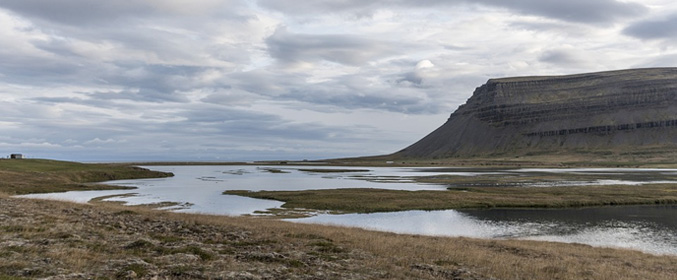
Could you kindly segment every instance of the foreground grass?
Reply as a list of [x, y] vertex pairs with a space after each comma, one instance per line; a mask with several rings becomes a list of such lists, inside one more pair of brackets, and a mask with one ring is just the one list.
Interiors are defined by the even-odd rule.
[[125, 179], [155, 178], [172, 176], [173, 174], [153, 171], [124, 164], [88, 164], [73, 162], [38, 159], [29, 159], [13, 160], [1, 159], [0, 164], [0, 192], [8, 194], [20, 194], [54, 192], [59, 192], [73, 190], [89, 190], [118, 189], [122, 187], [97, 184], [87, 184], [89, 183]]
[[301, 224], [252, 218], [179, 214], [107, 205], [82, 205], [63, 202], [10, 198], [0, 195], [0, 261], [0, 279], [13, 279], [55, 277], [59, 279], [136, 278], [202, 279], [207, 278], [240, 279], [677, 279], [677, 257], [648, 255], [636, 251], [596, 248], [584, 245], [512, 240], [486, 240], [402, 235], [347, 228]]
[[534, 207], [543, 208], [643, 204], [672, 204], [677, 203], [677, 185], [665, 184], [638, 186], [591, 186], [569, 187], [472, 187], [442, 191], [410, 191], [375, 189], [340, 189], [296, 191], [260, 191], [256, 192], [242, 191], [227, 191], [223, 194], [238, 195], [263, 199], [271, 199], [286, 202], [282, 207], [290, 209], [300, 208], [338, 211], [352, 213], [363, 213], [414, 210], [434, 210], [472, 208], [511, 207]]

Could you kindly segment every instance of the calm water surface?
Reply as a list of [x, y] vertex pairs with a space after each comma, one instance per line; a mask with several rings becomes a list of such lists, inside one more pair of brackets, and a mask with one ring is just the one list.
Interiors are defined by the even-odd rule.
[[677, 206], [625, 206], [621, 207], [599, 207], [575, 209], [501, 209], [479, 210], [410, 211], [386, 213], [330, 215], [324, 214], [308, 218], [289, 220], [294, 222], [327, 224], [362, 228], [400, 233], [442, 236], [457, 236], [504, 239], [522, 239], [576, 243], [607, 247], [626, 248], [657, 254], [666, 254], [677, 255]]
[[[351, 188], [375, 188], [401, 190], [445, 190], [448, 186], [414, 183], [414, 177], [446, 175], [453, 176], [538, 176], [564, 173], [585, 175], [586, 180], [531, 183], [527, 185], [540, 187], [615, 184], [638, 185], [649, 183], [677, 183], [677, 169], [511, 169], [423, 168], [287, 166], [152, 166], [147, 168], [168, 172], [172, 172], [176, 175], [170, 178], [114, 181], [105, 183], [137, 187], [133, 190], [85, 191], [27, 195], [23, 197], [67, 200], [85, 203], [94, 198], [106, 196], [106, 201], [119, 201], [132, 205], [166, 202], [177, 202], [169, 211], [229, 215], [251, 214], [258, 210], [281, 207], [282, 202], [249, 198], [222, 194], [226, 190], [297, 190]], [[582, 243], [597, 246], [629, 248], [657, 254], [677, 254], [677, 206], [634, 206], [630, 207], [606, 207], [550, 210], [516, 209], [421, 211], [408, 211], [389, 213], [333, 215], [321, 214], [313, 217], [292, 220], [296, 222], [329, 224], [359, 227], [399, 233], [487, 238], [512, 238]], [[345, 172], [318, 172], [318, 169], [340, 169]]]
[[[400, 180], [395, 180], [398, 175], [407, 176], [421, 173], [413, 170], [392, 168], [332, 167], [312, 166], [290, 167], [284, 166], [246, 166], [151, 166], [145, 168], [174, 173], [175, 177], [152, 179], [123, 180], [104, 182], [108, 184], [137, 187], [131, 190], [89, 191], [73, 191], [61, 193], [33, 194], [22, 196], [32, 198], [42, 198], [73, 201], [85, 203], [94, 198], [108, 196], [103, 200], [123, 202], [129, 205], [135, 205], [165, 202], [178, 202], [177, 206], [168, 209], [180, 212], [226, 215], [237, 215], [250, 214], [258, 210], [265, 210], [271, 208], [278, 208], [284, 203], [277, 201], [255, 199], [231, 195], [221, 195], [224, 190], [297, 190], [351, 188], [377, 188], [401, 190], [445, 190], [447, 186], [437, 185], [416, 184], [405, 178], [399, 176]], [[326, 173], [313, 171], [317, 170], [338, 169], [349, 172], [338, 172]], [[464, 176], [469, 176], [469, 174], [460, 173]]]

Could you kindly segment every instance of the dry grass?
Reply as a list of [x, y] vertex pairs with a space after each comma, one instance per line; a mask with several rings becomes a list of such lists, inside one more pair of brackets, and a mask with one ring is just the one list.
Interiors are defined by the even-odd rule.
[[[61, 202], [16, 199], [0, 197], [0, 202], [5, 206], [0, 213], [10, 218], [0, 219], [0, 266], [0, 277], [44, 277], [80, 273], [90, 278], [124, 278], [131, 270], [140, 278], [164, 277], [177, 279], [182, 278], [247, 277], [311, 279], [589, 279], [677, 279], [677, 256], [656, 256], [633, 251], [590, 247], [586, 245], [528, 241], [433, 237], [375, 232], [358, 229], [302, 224], [251, 218], [179, 214], [110, 206], [77, 205]], [[24, 243], [19, 246], [6, 246], [17, 240]]]
[[369, 268], [394, 272], [393, 277], [397, 275], [411, 277], [417, 276], [421, 272], [429, 272], [443, 274], [445, 270], [464, 268], [482, 275], [499, 279], [672, 279], [677, 276], [677, 257], [669, 256], [654, 256], [634, 251], [600, 248], [595, 248], [587, 245], [546, 242], [510, 240], [485, 240], [462, 238], [433, 237], [376, 232], [359, 229], [265, 221], [238, 218], [227, 221], [218, 217], [198, 216], [189, 216], [199, 222], [235, 224], [253, 231], [269, 231], [270, 237], [285, 235], [304, 236], [329, 240], [341, 247], [363, 250], [375, 257], [364, 259], [365, 268]]

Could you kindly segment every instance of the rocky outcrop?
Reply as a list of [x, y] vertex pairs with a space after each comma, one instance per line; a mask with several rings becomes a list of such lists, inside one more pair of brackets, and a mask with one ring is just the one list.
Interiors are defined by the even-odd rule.
[[677, 68], [652, 68], [614, 71], [564, 76], [551, 76], [492, 79], [476, 89], [472, 96], [450, 116], [446, 123], [419, 141], [395, 154], [402, 157], [415, 158], [437, 158], [506, 155], [523, 155], [554, 152], [558, 153], [575, 152], [581, 153], [604, 151], [635, 151], [677, 148]]

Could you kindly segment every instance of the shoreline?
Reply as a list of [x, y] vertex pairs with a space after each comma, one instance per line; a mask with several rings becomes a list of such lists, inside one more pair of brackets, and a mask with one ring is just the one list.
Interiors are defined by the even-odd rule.
[[630, 250], [594, 247], [588, 245], [522, 240], [494, 240], [397, 234], [331, 226], [300, 224], [273, 220], [176, 213], [107, 205], [86, 205], [54, 201], [11, 198], [0, 195], [0, 255], [0, 279], [55, 277], [73, 279], [106, 277], [151, 279], [155, 277], [166, 278], [272, 278], [306, 279], [319, 278], [357, 279], [448, 279], [452, 275], [458, 279], [655, 279], [674, 279], [677, 275], [677, 256], [660, 256]]

